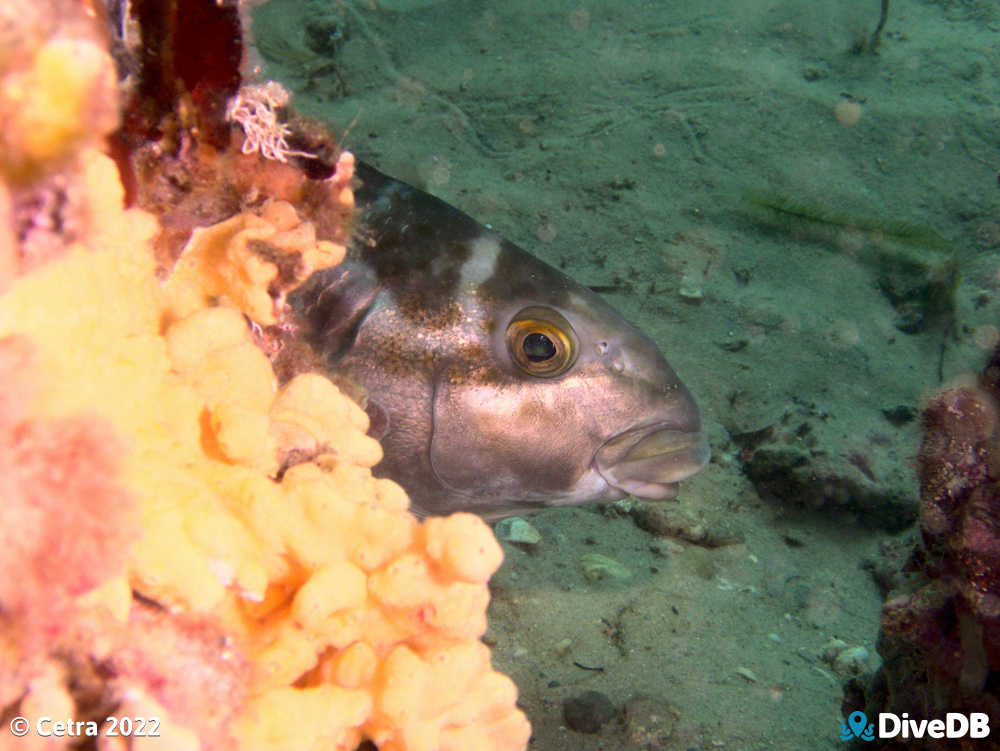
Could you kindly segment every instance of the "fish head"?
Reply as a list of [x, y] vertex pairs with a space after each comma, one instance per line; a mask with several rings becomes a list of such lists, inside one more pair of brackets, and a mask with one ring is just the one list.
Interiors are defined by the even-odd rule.
[[630, 495], [651, 499], [671, 498], [677, 493], [677, 483], [701, 469], [711, 458], [696, 402], [656, 345], [593, 292], [530, 257], [491, 282], [486, 282], [464, 302], [471, 319], [453, 341], [454, 353], [435, 374], [428, 462], [436, 480], [451, 500], [491, 518], [545, 506], [606, 502]]
[[423, 515], [470, 511], [492, 518], [547, 506], [609, 501], [631, 494], [651, 499], [672, 497], [679, 482], [705, 466], [710, 456], [697, 405], [658, 347], [596, 294], [439, 199], [390, 178], [359, 161], [359, 233], [348, 262], [317, 273], [288, 299], [303, 318], [304, 335], [330, 364], [330, 372], [346, 377], [361, 387], [385, 454], [374, 473], [397, 481], [409, 494], [414, 512]]

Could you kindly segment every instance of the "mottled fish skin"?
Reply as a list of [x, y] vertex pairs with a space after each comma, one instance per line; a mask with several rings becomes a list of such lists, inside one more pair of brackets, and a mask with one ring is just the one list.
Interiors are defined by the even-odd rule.
[[548, 506], [616, 500], [629, 493], [648, 498], [672, 497], [677, 483], [705, 466], [710, 454], [695, 401], [653, 342], [621, 318], [602, 298], [442, 201], [359, 162], [358, 229], [348, 260], [338, 268], [318, 272], [290, 298], [306, 321], [307, 336], [334, 370], [361, 384], [368, 393], [368, 412], [376, 417], [385, 456], [374, 472], [395, 480], [407, 490], [417, 513], [425, 515], [467, 510], [492, 518]]

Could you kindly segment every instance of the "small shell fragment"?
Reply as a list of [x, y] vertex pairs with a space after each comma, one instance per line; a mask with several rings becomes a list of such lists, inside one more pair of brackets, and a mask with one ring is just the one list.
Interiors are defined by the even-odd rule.
[[520, 517], [511, 517], [497, 522], [494, 530], [498, 540], [524, 546], [534, 546], [541, 542], [541, 535], [535, 527], [526, 520]]
[[579, 562], [582, 573], [589, 581], [594, 582], [604, 579], [626, 579], [631, 577], [632, 573], [627, 567], [610, 557], [595, 553], [580, 555]]

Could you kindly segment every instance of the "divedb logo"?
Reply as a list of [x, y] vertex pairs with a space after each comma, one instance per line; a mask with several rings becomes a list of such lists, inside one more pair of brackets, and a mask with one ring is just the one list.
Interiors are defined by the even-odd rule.
[[989, 716], [984, 713], [947, 713], [944, 719], [911, 719], [908, 714], [879, 713], [877, 725], [870, 723], [862, 711], [854, 711], [848, 717], [846, 723], [841, 723], [840, 739], [845, 741], [855, 738], [868, 741], [876, 739], [920, 739], [925, 738], [938, 739], [945, 738], [952, 739], [960, 738], [981, 739], [990, 735]]

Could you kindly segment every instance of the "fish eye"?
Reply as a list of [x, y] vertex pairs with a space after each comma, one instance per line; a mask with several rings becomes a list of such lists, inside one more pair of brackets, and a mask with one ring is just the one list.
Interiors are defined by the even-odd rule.
[[562, 374], [572, 366], [578, 353], [578, 342], [575, 332], [566, 319], [556, 311], [545, 307], [536, 306], [522, 309], [508, 324], [505, 339], [511, 357], [521, 370], [530, 375], [541, 377], [552, 377]]

